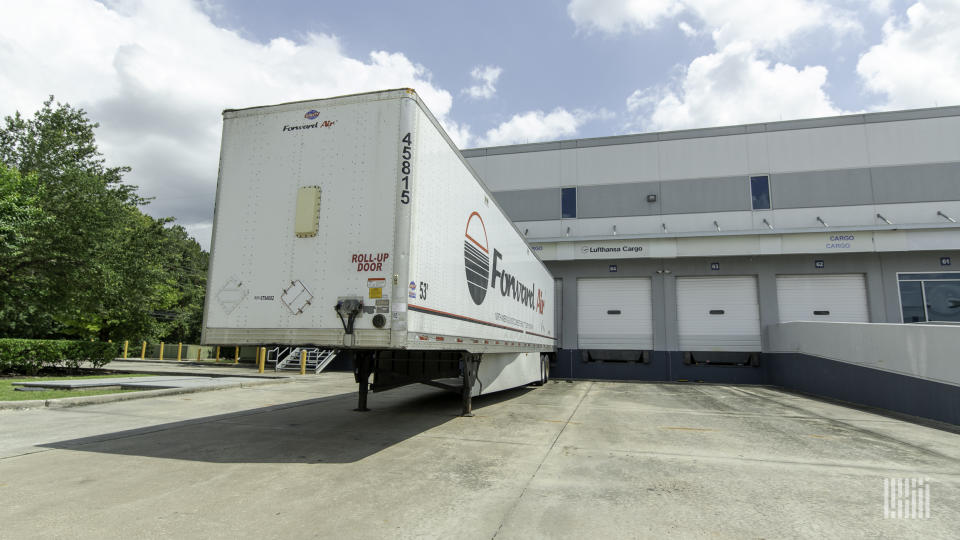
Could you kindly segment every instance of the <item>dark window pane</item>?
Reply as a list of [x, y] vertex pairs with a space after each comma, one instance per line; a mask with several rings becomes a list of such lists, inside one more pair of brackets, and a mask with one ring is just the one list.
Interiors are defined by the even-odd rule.
[[960, 273], [952, 272], [945, 272], [943, 273], [923, 273], [903, 274], [899, 274], [898, 279], [901, 280], [960, 280]]
[[899, 282], [901, 304], [904, 323], [922, 322], [926, 322], [926, 318], [923, 305], [923, 299], [921, 289], [921, 282]]
[[562, 188], [562, 218], [576, 218], [576, 188], [572, 187], [570, 188]]
[[930, 321], [941, 321], [960, 322], [960, 280], [956, 281], [927, 281], [923, 282], [925, 296], [927, 307], [927, 314]]
[[752, 203], [752, 209], [770, 209], [769, 176], [754, 176], [750, 178], [751, 187]]

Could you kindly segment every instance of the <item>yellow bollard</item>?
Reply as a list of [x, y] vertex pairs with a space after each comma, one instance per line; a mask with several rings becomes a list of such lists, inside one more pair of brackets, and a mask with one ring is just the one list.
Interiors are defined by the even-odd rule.
[[261, 347], [260, 350], [260, 354], [258, 372], [260, 373], [264, 373], [266, 357], [266, 347]]
[[239, 362], [240, 347], [236, 345], [235, 349], [235, 353], [234, 364], [238, 364]]
[[201, 348], [198, 348], [197, 353], [197, 362], [200, 362], [201, 360]]
[[159, 360], [161, 360], [162, 362], [164, 355], [164, 342], [160, 342], [160, 347]]
[[179, 344], [178, 342], [177, 360], [178, 362], [181, 361], [182, 356], [182, 342], [180, 342]]
[[217, 346], [216, 349], [216, 357], [215, 362], [218, 363], [219, 363], [220, 355], [220, 346]]
[[143, 341], [142, 346], [141, 356], [141, 360], [145, 360], [145, 355], [146, 351], [147, 343], [146, 341]]
[[306, 367], [306, 359], [307, 351], [305, 350], [301, 350], [300, 369], [300, 373], [301, 375], [305, 375]]
[[124, 346], [123, 359], [127, 359], [128, 357], [128, 352], [129, 340], [127, 340], [124, 342]]

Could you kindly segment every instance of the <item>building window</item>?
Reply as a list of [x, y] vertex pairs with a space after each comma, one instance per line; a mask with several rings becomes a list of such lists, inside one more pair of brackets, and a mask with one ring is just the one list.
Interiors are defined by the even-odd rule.
[[571, 187], [569, 188], [562, 188], [561, 193], [562, 218], [576, 218], [577, 211], [576, 204], [576, 187]]
[[908, 273], [898, 274], [898, 281], [903, 322], [908, 323], [939, 322], [960, 322], [960, 272], [943, 272], [941, 273]]
[[769, 183], [769, 177], [765, 175], [761, 176], [750, 176], [750, 184], [752, 200], [752, 208], [755, 210], [771, 209]]

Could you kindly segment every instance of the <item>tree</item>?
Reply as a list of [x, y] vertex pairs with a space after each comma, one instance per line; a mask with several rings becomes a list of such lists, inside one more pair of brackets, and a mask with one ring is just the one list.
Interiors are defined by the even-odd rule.
[[18, 271], [21, 265], [40, 249], [39, 239], [36, 233], [49, 219], [38, 206], [39, 198], [39, 185], [35, 175], [24, 177], [16, 170], [0, 164], [0, 335], [8, 334], [13, 335], [27, 325], [33, 314], [30, 310], [24, 311], [17, 307], [22, 307], [32, 281], [29, 272]]
[[27, 337], [68, 337], [111, 339], [157, 339], [171, 332], [186, 338], [198, 335], [207, 257], [180, 226], [168, 227], [174, 218], [155, 219], [142, 213], [138, 207], [149, 202], [138, 195], [136, 187], [121, 182], [129, 167], [107, 167], [97, 147], [93, 131], [99, 125], [90, 121], [83, 110], [59, 103], [54, 106], [52, 96], [29, 121], [18, 113], [6, 119], [0, 134], [0, 161], [3, 165], [3, 186], [0, 190], [0, 241], [5, 253], [0, 256], [0, 336]]

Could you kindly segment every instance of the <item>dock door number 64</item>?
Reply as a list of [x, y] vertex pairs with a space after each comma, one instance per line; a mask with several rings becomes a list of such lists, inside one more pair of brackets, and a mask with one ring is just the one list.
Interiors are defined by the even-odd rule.
[[406, 143], [402, 146], [402, 150], [401, 175], [402, 173], [401, 181], [403, 188], [401, 195], [401, 202], [408, 205], [410, 201], [410, 194], [409, 177], [411, 173], [412, 149], [412, 145], [411, 134], [408, 132], [401, 140], [402, 143]]

